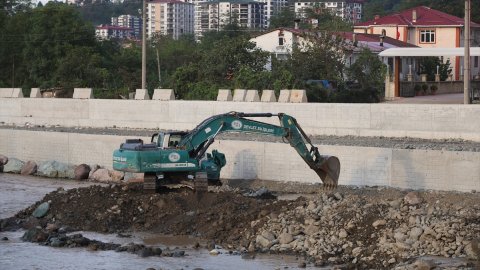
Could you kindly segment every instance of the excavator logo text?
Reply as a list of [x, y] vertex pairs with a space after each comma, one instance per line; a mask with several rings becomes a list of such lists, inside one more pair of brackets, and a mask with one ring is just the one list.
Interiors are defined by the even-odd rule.
[[180, 160], [180, 155], [178, 153], [174, 152], [173, 152], [169, 154], [168, 159], [172, 162], [176, 162]]

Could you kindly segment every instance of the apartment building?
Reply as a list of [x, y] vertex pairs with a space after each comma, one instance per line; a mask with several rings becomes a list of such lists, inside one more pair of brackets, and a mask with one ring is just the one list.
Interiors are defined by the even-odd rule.
[[266, 4], [260, 2], [244, 0], [229, 0], [223, 1], [202, 2], [198, 4], [198, 8], [195, 15], [195, 34], [197, 38], [201, 37], [205, 31], [217, 31], [223, 29], [224, 26], [233, 23], [245, 28], [261, 30], [265, 28], [265, 10]]
[[297, 17], [304, 18], [306, 14], [306, 9], [324, 9], [328, 10], [333, 14], [341, 18], [346, 21], [354, 23], [360, 22], [362, 18], [363, 10], [363, 6], [364, 0], [335, 1], [306, 1], [301, 0], [294, 2], [294, 11]]
[[270, 21], [271, 17], [281, 12], [281, 10], [288, 7], [288, 0], [255, 0], [255, 1], [263, 3], [265, 3], [264, 14], [264, 18], [265, 22], [264, 23], [267, 29], [270, 25]]
[[117, 26], [107, 25], [98, 25], [100, 26], [96, 26], [96, 37], [99, 39], [113, 39], [111, 38], [122, 39], [131, 38], [133, 34], [133, 29], [128, 27]]
[[174, 39], [178, 39], [183, 34], [194, 34], [194, 4], [175, 0], [155, 0], [147, 3], [147, 18], [148, 18], [146, 26], [147, 37], [150, 38], [155, 34], [172, 36]]
[[121, 15], [117, 17], [111, 17], [111, 25], [116, 26], [131, 28], [132, 30], [133, 37], [138, 38], [142, 37], [141, 36], [142, 28], [142, 20], [140, 17], [131, 15]]

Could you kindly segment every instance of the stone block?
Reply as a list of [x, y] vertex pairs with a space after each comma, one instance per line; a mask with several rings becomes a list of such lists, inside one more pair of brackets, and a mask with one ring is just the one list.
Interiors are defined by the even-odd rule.
[[292, 91], [291, 89], [290, 101], [288, 102], [295, 103], [306, 103], [308, 102], [307, 97], [306, 90], [302, 89], [293, 89]]
[[240, 102], [241, 102], [245, 101], [246, 93], [247, 91], [244, 89], [235, 89], [234, 92], [233, 101]]
[[261, 102], [277, 102], [277, 101], [274, 90], [263, 90], [262, 93]]
[[250, 102], [259, 102], [260, 100], [259, 93], [258, 95], [258, 90], [247, 90], [245, 98], [245, 101]]
[[175, 100], [175, 96], [174, 91], [173, 89], [154, 89], [154, 93], [152, 99], [155, 100], [161, 100], [165, 101], [170, 100]]
[[42, 97], [41, 93], [40, 88], [31, 88], [30, 97], [31, 98], [42, 98]]
[[23, 92], [21, 88], [13, 88], [12, 95], [11, 97], [14, 98], [22, 98], [24, 97]]
[[13, 92], [13, 88], [0, 88], [0, 98], [9, 98], [11, 97]]
[[280, 91], [280, 96], [279, 94], [278, 102], [280, 102], [285, 103], [290, 102], [291, 91], [287, 89], [284, 89]]
[[94, 99], [93, 92], [92, 88], [74, 88], [73, 98], [76, 99]]
[[219, 89], [219, 91], [217, 97], [217, 101], [232, 101], [233, 99], [232, 94], [230, 89]]
[[148, 90], [146, 89], [136, 89], [135, 98], [135, 100], [149, 100], [150, 98], [149, 93], [148, 95]]

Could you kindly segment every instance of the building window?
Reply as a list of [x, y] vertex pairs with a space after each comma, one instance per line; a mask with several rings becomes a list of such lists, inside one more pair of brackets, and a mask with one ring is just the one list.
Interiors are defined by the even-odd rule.
[[474, 59], [474, 67], [477, 68], [478, 68], [479, 64], [479, 56], [475, 56]]
[[279, 42], [278, 40], [279, 46], [283, 46], [284, 44], [284, 38], [283, 37], [279, 37]]
[[420, 43], [435, 43], [435, 30], [421, 30], [420, 33]]

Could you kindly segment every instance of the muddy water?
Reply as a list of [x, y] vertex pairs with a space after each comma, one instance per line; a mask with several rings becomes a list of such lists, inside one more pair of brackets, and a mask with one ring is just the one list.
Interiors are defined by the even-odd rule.
[[[83, 248], [55, 248], [43, 246], [33, 243], [24, 242], [20, 239], [24, 231], [15, 232], [0, 232], [0, 239], [7, 237], [8, 241], [0, 240], [0, 269], [146, 269], [152, 267], [156, 269], [193, 269], [197, 268], [214, 269], [297, 269], [299, 263], [296, 257], [288, 256], [256, 255], [255, 259], [243, 259], [238, 255], [230, 255], [224, 250], [220, 249], [222, 254], [215, 256], [209, 255], [208, 250], [202, 249], [196, 250], [189, 247], [198, 240], [185, 236], [178, 237], [153, 235], [145, 233], [139, 233], [126, 238], [89, 232], [81, 232], [88, 238], [103, 241], [123, 244], [132, 242], [171, 248], [179, 248], [185, 251], [187, 255], [181, 258], [155, 257], [142, 258], [136, 255], [124, 252], [120, 253], [112, 251], [93, 251]], [[47, 193], [61, 187], [67, 189], [91, 185], [91, 183], [67, 180], [51, 179], [36, 177], [29, 177], [0, 173], [0, 218], [8, 217], [38, 201]]]

